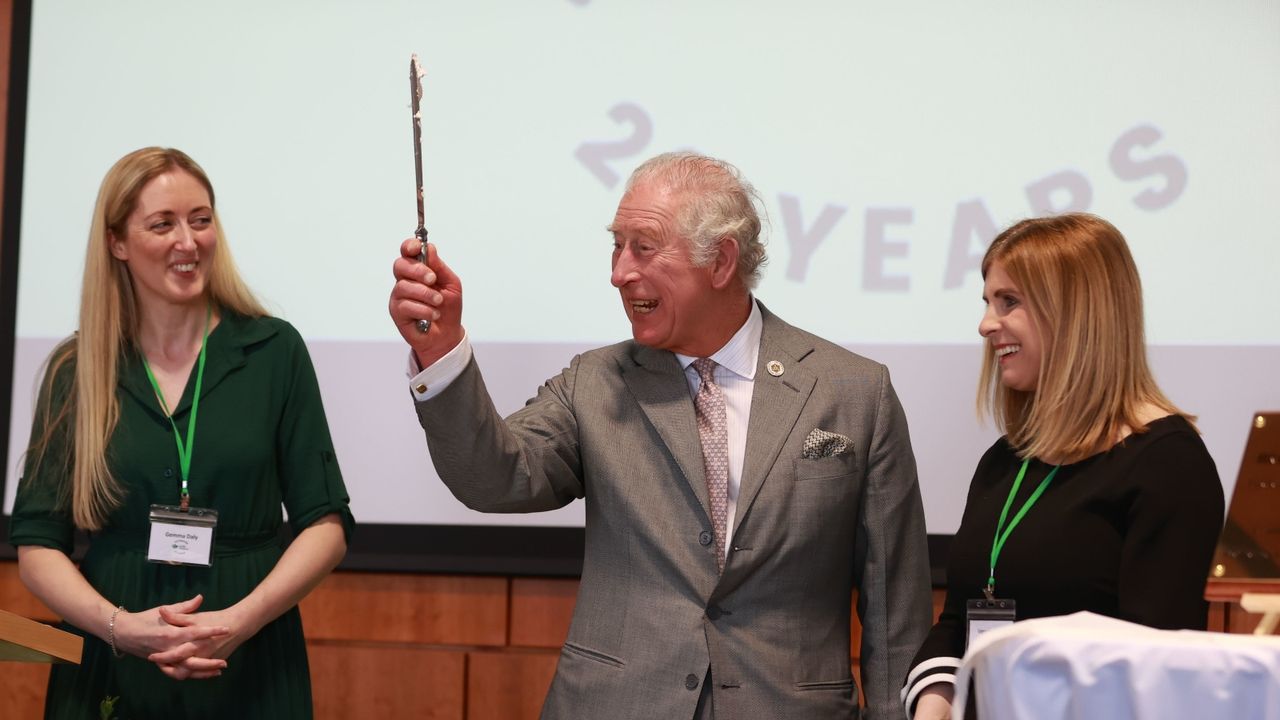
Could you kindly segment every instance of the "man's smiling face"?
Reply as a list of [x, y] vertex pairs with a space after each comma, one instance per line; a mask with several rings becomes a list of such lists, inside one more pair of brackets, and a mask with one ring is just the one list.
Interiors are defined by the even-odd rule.
[[609, 229], [613, 236], [612, 283], [618, 289], [632, 327], [633, 338], [642, 345], [692, 356], [702, 356], [708, 337], [708, 326], [716, 324], [713, 279], [713, 264], [694, 266], [688, 240], [679, 234], [677, 221], [682, 199], [663, 186], [650, 183], [633, 187], [622, 199]]

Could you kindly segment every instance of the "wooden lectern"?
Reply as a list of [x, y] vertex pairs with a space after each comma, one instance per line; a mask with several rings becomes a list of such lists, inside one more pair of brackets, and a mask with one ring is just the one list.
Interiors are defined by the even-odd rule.
[[1220, 540], [1216, 549], [1205, 591], [1205, 598], [1212, 602], [1238, 603], [1244, 611], [1264, 615], [1254, 632], [1261, 635], [1271, 635], [1280, 619], [1280, 412], [1254, 413], [1252, 426]]
[[81, 660], [83, 641], [81, 637], [5, 611], [0, 610], [0, 661], [32, 662], [37, 663], [62, 662], [79, 664]]

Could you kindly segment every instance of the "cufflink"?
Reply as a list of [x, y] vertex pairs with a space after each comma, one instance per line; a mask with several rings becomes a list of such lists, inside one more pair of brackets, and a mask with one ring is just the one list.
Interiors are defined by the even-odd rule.
[[422, 383], [418, 383], [413, 389], [419, 394], [424, 394], [428, 391], [428, 386]]

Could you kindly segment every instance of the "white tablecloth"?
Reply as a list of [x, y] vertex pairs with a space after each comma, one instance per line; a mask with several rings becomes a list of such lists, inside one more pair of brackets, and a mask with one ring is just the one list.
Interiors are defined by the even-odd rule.
[[1024, 621], [980, 636], [966, 654], [957, 674], [953, 719], [963, 718], [971, 673], [981, 720], [1098, 720], [1191, 718], [1209, 720], [1280, 720], [1280, 638], [1191, 631], [1163, 631], [1083, 612], [1067, 616]]

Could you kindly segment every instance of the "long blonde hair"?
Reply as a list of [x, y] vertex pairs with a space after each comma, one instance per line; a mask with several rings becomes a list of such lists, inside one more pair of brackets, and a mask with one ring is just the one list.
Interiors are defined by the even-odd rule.
[[983, 278], [997, 261], [1022, 293], [1042, 340], [1038, 386], [1030, 392], [1006, 388], [999, 380], [1000, 369], [992, 344], [986, 343], [978, 393], [979, 413], [989, 412], [1021, 457], [1049, 457], [1064, 463], [1076, 462], [1113, 446], [1126, 430], [1140, 432], [1146, 430], [1138, 412], [1149, 404], [1192, 421], [1163, 395], [1150, 372], [1146, 353], [1141, 285], [1137, 269], [1122, 234], [1106, 220], [1086, 213], [1022, 220], [1002, 232], [990, 245], [981, 264]]
[[[33, 460], [28, 476], [34, 477], [56, 433], [72, 430], [71, 458], [63, 457], [63, 471], [70, 468], [70, 507], [75, 526], [87, 530], [99, 530], [122, 500], [123, 489], [109, 470], [106, 454], [108, 443], [119, 419], [118, 372], [121, 352], [138, 341], [139, 312], [128, 267], [110, 253], [110, 236], [125, 237], [127, 218], [131, 215], [145, 186], [157, 177], [173, 171], [187, 172], [205, 187], [213, 210], [217, 244], [210, 260], [207, 291], [211, 302], [226, 310], [252, 318], [267, 314], [238, 274], [216, 212], [213, 188], [204, 170], [186, 154], [173, 148], [147, 147], [128, 154], [114, 164], [102, 181], [92, 219], [83, 278], [78, 334], [56, 348], [46, 363], [42, 407], [37, 407], [37, 416], [48, 420], [41, 438], [33, 440], [28, 454]], [[52, 383], [60, 368], [74, 360], [74, 381], [64, 403], [55, 408]], [[59, 490], [65, 503], [66, 485]]]

